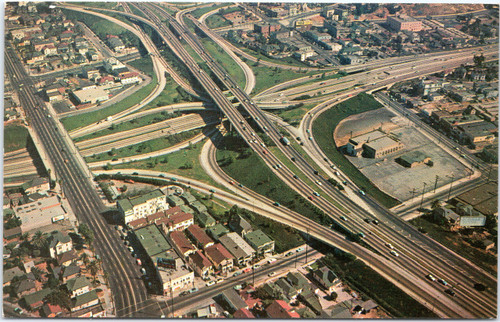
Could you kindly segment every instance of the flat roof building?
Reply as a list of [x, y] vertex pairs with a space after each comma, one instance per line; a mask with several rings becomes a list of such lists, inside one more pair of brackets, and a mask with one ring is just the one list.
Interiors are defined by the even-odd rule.
[[367, 142], [363, 145], [364, 153], [367, 157], [374, 158], [379, 158], [384, 157], [389, 154], [396, 152], [402, 149], [405, 146], [401, 143], [387, 136], [385, 136], [374, 140]]
[[431, 160], [432, 159], [422, 152], [417, 150], [418, 151], [413, 151], [406, 153], [395, 160], [397, 162], [405, 167], [412, 168], [422, 164], [426, 164], [430, 162]]
[[169, 206], [166, 200], [165, 195], [159, 188], [150, 192], [136, 197], [119, 200], [117, 203], [117, 207], [123, 218], [125, 224], [137, 219], [145, 217], [161, 211], [167, 210]]
[[422, 21], [418, 20], [415, 19], [409, 16], [403, 15], [399, 15], [401, 16], [388, 16], [387, 19], [387, 23], [391, 29], [392, 29], [399, 32], [400, 31], [406, 30], [414, 32], [417, 32], [422, 30]]
[[62, 220], [67, 219], [67, 213], [60, 201], [58, 196], [54, 196], [50, 197], [44, 198], [21, 205], [19, 205], [14, 209], [17, 217], [19, 217], [22, 223], [21, 228], [24, 233], [34, 229], [49, 225], [55, 222]]
[[109, 99], [109, 97], [108, 93], [101, 88], [97, 87], [99, 88], [91, 88], [74, 91], [72, 93], [75, 98], [78, 102], [80, 104], [93, 104], [104, 101]]
[[260, 230], [256, 230], [248, 233], [244, 235], [244, 239], [248, 242], [248, 244], [254, 248], [258, 254], [272, 253], [274, 250], [275, 244], [276, 243]]
[[152, 258], [158, 254], [162, 254], [171, 249], [172, 247], [160, 231], [156, 225], [151, 225], [135, 230], [134, 232], [139, 242], [149, 257]]

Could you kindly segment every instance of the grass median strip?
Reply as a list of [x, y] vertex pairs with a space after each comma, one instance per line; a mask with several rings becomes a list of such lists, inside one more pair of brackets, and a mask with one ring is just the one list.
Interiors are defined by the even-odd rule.
[[274, 86], [281, 83], [305, 76], [317, 74], [317, 72], [297, 71], [282, 69], [275, 67], [271, 68], [267, 66], [261, 66], [261, 64], [257, 62], [258, 63], [247, 62], [252, 69], [256, 78], [256, 83], [254, 88], [252, 92], [252, 96], [264, 90]]
[[167, 148], [184, 141], [188, 140], [201, 132], [202, 131], [198, 129], [163, 137], [158, 138], [131, 145], [117, 149], [113, 149], [108, 152], [93, 155], [85, 158], [86, 162], [90, 163], [98, 161], [113, 160], [115, 161], [119, 159], [136, 155], [145, 154]]
[[343, 155], [336, 146], [333, 137], [334, 130], [341, 120], [349, 116], [380, 108], [383, 106], [370, 95], [362, 93], [352, 98], [338, 104], [323, 113], [314, 121], [312, 129], [314, 137], [319, 146], [332, 162], [338, 166], [340, 170], [348, 176], [358, 186], [373, 197], [388, 209], [400, 203], [398, 201], [380, 190]]
[[224, 138], [219, 149], [217, 151], [217, 160], [222, 169], [230, 176], [239, 182], [243, 185], [264, 196], [323, 225], [330, 227], [332, 222], [330, 218], [319, 209], [294, 191], [285, 184], [271, 171], [260, 157], [256, 154], [244, 143], [240, 137], [236, 135], [228, 134]]

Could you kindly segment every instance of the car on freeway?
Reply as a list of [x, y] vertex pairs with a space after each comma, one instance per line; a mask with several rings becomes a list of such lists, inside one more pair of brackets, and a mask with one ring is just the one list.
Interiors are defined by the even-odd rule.
[[346, 221], [347, 221], [347, 218], [344, 216], [340, 216], [340, 219]]
[[319, 172], [317, 170], [313, 170], [313, 172], [315, 175], [319, 175]]
[[322, 186], [322, 183], [318, 180], [317, 179], [315, 183], [320, 186]]
[[304, 250], [304, 249], [300, 247], [300, 248], [297, 249], [296, 252], [300, 252]]
[[371, 219], [367, 218], [365, 218], [364, 221], [368, 223], [371, 223], [373, 221]]
[[289, 252], [285, 254], [285, 257], [288, 257], [293, 255], [293, 253], [291, 252]]
[[308, 133], [310, 133], [310, 130], [308, 129], [305, 131]]
[[241, 275], [241, 272], [235, 272], [233, 275], [233, 277], [237, 277], [237, 276]]
[[341, 182], [345, 185], [347, 185], [347, 181], [345, 180]]
[[291, 157], [291, 161], [295, 162], [296, 161], [295, 157]]
[[269, 259], [268, 262], [267, 260], [268, 264], [270, 264], [276, 261], [278, 259], [274, 258]]
[[391, 249], [390, 254], [396, 257], [400, 256], [399, 255], [396, 251], [392, 250]]
[[315, 199], [311, 196], [308, 196], [308, 199], [312, 201]]
[[267, 275], [270, 277], [274, 276], [275, 275], [277, 274], [275, 272], [271, 272]]
[[297, 175], [293, 175], [294, 180], [295, 179], [298, 179], [298, 176]]
[[253, 269], [257, 269], [261, 267], [261, 265], [259, 264], [255, 264], [253, 267]]
[[390, 249], [394, 249], [395, 248], [391, 245], [393, 244], [388, 243], [384, 243], [386, 244], [384, 245]]
[[313, 192], [313, 196], [314, 194], [317, 198], [318, 196], [319, 198], [320, 194], [316, 192]]
[[263, 150], [264, 155], [265, 154], [267, 154], [269, 153], [265, 150]]
[[280, 205], [280, 203], [279, 202], [275, 202], [272, 204], [279, 207]]
[[229, 181], [230, 184], [233, 185], [236, 183], [233, 181]]
[[190, 293], [188, 292], [190, 291], [184, 291], [180, 293], [179, 296], [184, 296]]
[[363, 196], [367, 195], [366, 194], [363, 190], [359, 190], [359, 194], [361, 194]]
[[427, 276], [426, 274], [426, 278], [432, 281], [435, 281], [436, 279], [432, 274], [428, 274]]
[[240, 182], [238, 185], [239, 187], [243, 187], [243, 186]]
[[373, 224], [378, 225], [379, 223], [380, 222], [376, 219], [375, 218], [372, 222]]
[[360, 231], [357, 235], [362, 238], [366, 237], [365, 236], [365, 234], [361, 232]]
[[444, 279], [439, 278], [437, 281], [441, 284], [445, 286], [449, 285], [448, 284]]
[[141, 268], [140, 271], [143, 275], [146, 275], [146, 270], [143, 268]]
[[312, 137], [310, 136], [307, 138], [310, 140], [312, 140]]
[[443, 291], [451, 296], [455, 297], [456, 295], [456, 293], [451, 289], [447, 289]]
[[217, 192], [213, 189], [210, 189], [209, 192], [213, 193]]

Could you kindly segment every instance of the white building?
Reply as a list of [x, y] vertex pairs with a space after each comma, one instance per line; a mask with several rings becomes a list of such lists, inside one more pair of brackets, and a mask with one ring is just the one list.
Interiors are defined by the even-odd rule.
[[166, 196], [160, 189], [156, 189], [146, 194], [138, 196], [131, 198], [124, 199], [117, 202], [117, 207], [121, 214], [124, 220], [125, 224], [127, 224], [132, 221], [148, 216], [161, 211], [167, 210], [169, 206], [166, 200]]
[[60, 201], [57, 196], [38, 199], [35, 201], [18, 206], [14, 209], [16, 216], [20, 218], [22, 223], [21, 226], [23, 232], [27, 232], [31, 230], [46, 226], [58, 221], [61, 220], [67, 219], [67, 214]]
[[143, 80], [139, 77], [139, 74], [135, 72], [131, 72], [123, 75], [120, 79], [121, 84], [125, 85], [130, 84], [139, 83]]
[[117, 69], [126, 68], [126, 66], [117, 59], [113, 57], [111, 57], [104, 60], [104, 67], [107, 72], [112, 73]]
[[58, 231], [54, 231], [49, 239], [49, 248], [50, 254], [52, 258], [56, 258], [57, 256], [70, 251], [73, 249], [72, 241], [70, 237]]
[[109, 99], [109, 97], [108, 93], [101, 88], [88, 88], [88, 89], [73, 91], [72, 93], [76, 100], [81, 104], [85, 104], [87, 103], [94, 104], [98, 102], [104, 101]]
[[163, 294], [171, 295], [168, 293], [184, 288], [191, 288], [193, 284], [194, 280], [194, 272], [187, 268], [187, 267], [181, 258], [175, 258], [175, 268], [156, 267], [157, 269], [159, 279], [162, 284], [163, 288]]

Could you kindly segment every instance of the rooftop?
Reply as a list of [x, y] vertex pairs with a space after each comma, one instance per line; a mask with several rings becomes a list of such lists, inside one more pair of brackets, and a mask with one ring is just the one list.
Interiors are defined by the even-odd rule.
[[171, 246], [159, 230], [156, 225], [150, 225], [136, 230], [135, 233], [139, 241], [149, 256], [151, 257], [153, 256], [171, 249]]
[[97, 299], [98, 299], [97, 293], [95, 289], [91, 291], [78, 296], [77, 295], [75, 299], [73, 299], [73, 307], [77, 307], [82, 305], [93, 301]]
[[368, 141], [368, 142], [385, 136], [385, 133], [377, 130], [376, 131], [372, 131], [355, 137], [350, 138], [350, 142], [356, 145], [361, 145]]
[[242, 258], [253, 255], [256, 251], [247, 243], [237, 233], [233, 232], [225, 235], [219, 238], [219, 240], [226, 249], [236, 258]]
[[428, 156], [422, 152], [418, 150], [416, 150], [404, 154], [399, 157], [402, 160], [410, 164], [414, 163], [415, 162], [423, 162]]
[[204, 230], [197, 225], [192, 225], [186, 229], [188, 230], [188, 231], [191, 235], [198, 243], [204, 247], [208, 244], [213, 243], [213, 240], [206, 234]]
[[387, 136], [384, 136], [379, 138], [365, 143], [368, 146], [375, 150], [387, 149], [388, 148], [397, 145], [401, 144]]
[[271, 239], [265, 234], [260, 230], [258, 230], [251, 232], [247, 233], [244, 237], [248, 242], [256, 247], [261, 247], [269, 243], [273, 243], [273, 240]]
[[191, 244], [184, 234], [184, 232], [182, 231], [174, 231], [170, 233], [170, 237], [172, 241], [177, 247], [181, 252], [183, 254], [184, 254], [189, 251], [194, 251], [195, 247]]
[[222, 261], [232, 259], [234, 258], [225, 247], [219, 243], [214, 245], [210, 246], [205, 249], [205, 252], [210, 259], [215, 263], [213, 264], [219, 265]]
[[150, 200], [164, 196], [165, 196], [163, 192], [159, 189], [157, 189], [142, 195], [131, 198], [123, 199], [118, 201], [118, 202], [124, 211], [133, 209], [133, 207], [138, 205], [143, 204]]

